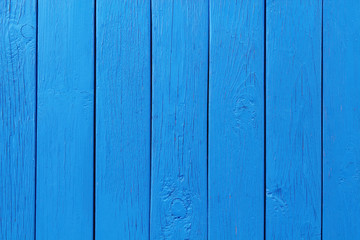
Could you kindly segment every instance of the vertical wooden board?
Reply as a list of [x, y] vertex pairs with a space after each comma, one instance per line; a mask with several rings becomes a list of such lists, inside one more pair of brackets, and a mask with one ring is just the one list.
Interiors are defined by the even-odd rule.
[[324, 128], [323, 133], [324, 144], [323, 163], [323, 239], [360, 239], [360, 233], [360, 160], [360, 74], [359, 70], [360, 66], [360, 1], [324, 1], [323, 40], [323, 103], [324, 113], [323, 124]]
[[208, 1], [203, 0], [197, 1], [188, 0], [180, 1], [152, 0], [152, 139], [151, 200], [150, 227], [151, 239], [207, 239], [207, 90], [208, 60]]
[[97, 57], [96, 66], [97, 70], [96, 89], [96, 210], [95, 234], [97, 239], [149, 239], [150, 149], [150, 122], [151, 86], [150, 63], [151, 59], [150, 52], [150, 1], [113, 0], [111, 1], [97, 1], [97, 36], [96, 45]]
[[211, 0], [210, 5], [210, 58], [209, 91], [209, 239], [263, 239], [264, 230], [264, 0], [253, 1], [249, 0], [243, 1]]
[[36, 239], [93, 239], [93, 163], [94, 93], [94, 2], [87, 0], [49, 0], [39, 1], [38, 8], [38, 103], [37, 166]]
[[0, 239], [34, 239], [35, 175], [35, 120], [36, 98], [36, 1], [32, 0], [28, 1], [11, 0], [9, 1], [0, 1], [0, 124]]
[[321, 0], [291, 1], [283, 1], [267, 0], [266, 7], [266, 142], [266, 235], [267, 239], [320, 239], [321, 235], [321, 19]]

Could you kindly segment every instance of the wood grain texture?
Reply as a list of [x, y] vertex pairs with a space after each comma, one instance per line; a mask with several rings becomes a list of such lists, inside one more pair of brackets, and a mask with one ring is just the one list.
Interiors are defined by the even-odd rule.
[[188, 0], [180, 1], [152, 0], [152, 141], [151, 212], [150, 227], [151, 239], [207, 239], [207, 101], [208, 49], [208, 1], [202, 0], [196, 1]]
[[150, 52], [150, 1], [113, 0], [111, 1], [97, 1], [97, 48], [96, 112], [96, 224], [96, 239], [149, 239], [150, 149], [150, 122], [151, 86], [150, 63], [151, 59]]
[[323, 165], [323, 239], [360, 239], [360, 167], [360, 71], [360, 23], [359, 19], [360, 1], [324, 1], [323, 43], [323, 99], [324, 113], [323, 124], [324, 128], [323, 135], [324, 142]]
[[210, 62], [209, 97], [209, 239], [264, 239], [264, 229], [264, 4], [263, 0], [249, 1], [227, 1], [210, 0]]
[[27, 1], [11, 0], [9, 1], [0, 1], [0, 124], [0, 239], [34, 239], [35, 175], [35, 120], [36, 96], [36, 1], [31, 0]]
[[267, 0], [266, 7], [266, 127], [266, 239], [320, 239], [321, 235], [321, 14], [321, 0], [291, 1], [283, 1]]
[[94, 81], [94, 2], [90, 0], [49, 0], [39, 1], [38, 8], [38, 108], [37, 189], [36, 240], [49, 239], [93, 239], [93, 173]]

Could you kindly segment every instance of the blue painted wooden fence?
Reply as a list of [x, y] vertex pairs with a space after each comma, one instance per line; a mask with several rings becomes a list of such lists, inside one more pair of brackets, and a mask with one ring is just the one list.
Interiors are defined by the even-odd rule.
[[323, 0], [137, 0], [0, 0], [0, 239], [231, 239], [360, 239], [360, 2], [356, 0], [343, 1]]

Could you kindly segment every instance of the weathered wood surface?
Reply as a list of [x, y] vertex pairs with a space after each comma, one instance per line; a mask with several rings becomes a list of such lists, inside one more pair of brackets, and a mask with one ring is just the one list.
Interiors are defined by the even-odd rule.
[[322, 5], [320, 0], [292, 1], [281, 1], [267, 0], [266, 5], [266, 239], [321, 239], [321, 233], [321, 81], [321, 27]]
[[35, 197], [35, 139], [36, 91], [36, 1], [32, 0], [25, 1], [15, 0], [0, 1], [0, 239], [34, 239]]
[[38, 2], [38, 76], [37, 163], [36, 222], [36, 240], [49, 239], [93, 239], [93, 198], [94, 190], [93, 186], [94, 108], [94, 2], [90, 0], [49, 0]]
[[360, 239], [360, 157], [360, 41], [360, 1], [353, 1], [324, 1], [323, 38], [323, 123], [324, 130], [323, 135], [324, 142], [323, 151], [323, 240], [338, 239]]
[[150, 47], [150, 1], [123, 1], [113, 0], [111, 1], [97, 1], [96, 58], [96, 174], [96, 212], [95, 231], [96, 239], [149, 239], [150, 149], [150, 133], [151, 81], [150, 68], [151, 64]]
[[359, 107], [360, 5], [359, 1], [301, 0], [227, 0], [149, 0], [81, 0], [2, 0], [0, 4], [0, 239], [164, 239], [359, 239], [360, 189], [360, 120]]
[[151, 202], [150, 229], [151, 239], [207, 239], [207, 108], [208, 62], [208, 1], [202, 0], [196, 1], [190, 0], [180, 1], [152, 0], [152, 145], [151, 154], [152, 158], [151, 177]]
[[209, 82], [209, 186], [209, 239], [263, 239], [264, 219], [264, 4], [263, 0], [231, 1], [210, 0], [210, 59]]

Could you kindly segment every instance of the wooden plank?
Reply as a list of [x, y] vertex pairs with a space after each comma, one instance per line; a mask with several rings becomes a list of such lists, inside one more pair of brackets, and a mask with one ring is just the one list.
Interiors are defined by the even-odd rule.
[[226, 0], [211, 0], [210, 5], [210, 64], [209, 97], [209, 239], [264, 239], [264, 234], [264, 82], [264, 4], [263, 0], [230, 1]]
[[321, 0], [291, 1], [281, 1], [267, 0], [266, 7], [266, 142], [266, 239], [320, 239], [321, 235], [321, 21], [322, 11]]
[[94, 92], [94, 2], [90, 0], [67, 0], [63, 1], [49, 0], [47, 1], [39, 1], [38, 10], [38, 110], [37, 186], [36, 239], [93, 239], [93, 164]]
[[35, 126], [36, 92], [36, 1], [32, 0], [28, 1], [11, 0], [9, 1], [0, 1], [0, 107], [0, 239], [34, 239], [35, 185]]
[[124, 1], [113, 0], [111, 1], [97, 1], [97, 47], [96, 114], [96, 212], [95, 233], [97, 239], [149, 239], [150, 155], [150, 122], [151, 86], [150, 63], [151, 59], [150, 52], [150, 1], [134, 1], [130, 0]]
[[178, 1], [152, 0], [152, 139], [151, 198], [150, 239], [207, 239], [207, 95], [208, 55], [208, 1], [204, 0], [195, 1], [191, 0]]
[[360, 87], [359, 74], [360, 62], [360, 23], [359, 19], [360, 1], [324, 1], [323, 44], [323, 104], [324, 108], [323, 123], [324, 129], [323, 136], [324, 140], [323, 169], [323, 239], [360, 239], [360, 234], [360, 203], [360, 123]]

